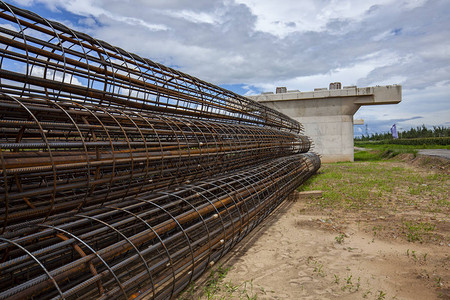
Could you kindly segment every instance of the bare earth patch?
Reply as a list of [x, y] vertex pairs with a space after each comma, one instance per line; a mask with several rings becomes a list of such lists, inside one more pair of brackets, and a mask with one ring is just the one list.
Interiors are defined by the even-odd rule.
[[[302, 188], [308, 190], [318, 189], [323, 190], [323, 197], [318, 199], [304, 199], [294, 196], [270, 216], [225, 257], [212, 268], [213, 274], [198, 280], [198, 286], [183, 294], [182, 298], [225, 299], [450, 299], [450, 260], [449, 177], [445, 171], [420, 167], [407, 161], [337, 164], [324, 165], [319, 174]], [[211, 278], [219, 274], [215, 271], [220, 264], [220, 277], [211, 289]]]

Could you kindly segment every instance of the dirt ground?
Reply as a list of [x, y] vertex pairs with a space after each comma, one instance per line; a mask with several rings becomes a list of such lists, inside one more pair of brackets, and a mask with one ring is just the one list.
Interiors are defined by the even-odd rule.
[[[297, 194], [293, 194], [290, 200], [286, 201], [248, 236], [218, 263], [225, 272], [217, 294], [205, 298], [218, 299], [379, 299], [450, 299], [450, 242], [449, 238], [450, 220], [447, 211], [438, 213], [422, 210], [417, 206], [402, 207], [394, 212], [387, 211], [375, 212], [369, 209], [364, 211], [319, 209], [310, 205], [315, 199], [301, 197]], [[421, 241], [409, 242], [405, 236], [404, 218], [414, 219], [437, 227], [434, 233]], [[417, 171], [421, 162], [397, 162], [396, 165], [406, 165], [413, 171]], [[427, 165], [427, 169], [421, 168], [420, 172], [437, 172]], [[198, 282], [206, 281], [206, 276]]]

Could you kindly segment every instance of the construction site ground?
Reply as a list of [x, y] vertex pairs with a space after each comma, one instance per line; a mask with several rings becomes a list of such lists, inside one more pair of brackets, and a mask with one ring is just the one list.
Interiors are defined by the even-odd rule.
[[303, 190], [323, 190], [323, 196], [318, 198], [302, 197], [296, 192], [238, 245], [181, 295], [181, 299], [393, 299], [450, 299], [450, 247], [449, 160], [405, 155], [394, 160], [329, 164], [323, 165], [318, 174], [304, 185]]

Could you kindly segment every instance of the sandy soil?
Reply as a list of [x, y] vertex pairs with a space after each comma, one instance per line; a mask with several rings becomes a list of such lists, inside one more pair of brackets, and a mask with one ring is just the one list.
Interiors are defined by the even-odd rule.
[[378, 216], [367, 211], [365, 213], [346, 211], [341, 212], [311, 209], [311, 199], [303, 199], [296, 194], [289, 201], [285, 201], [279, 208], [218, 263], [229, 270], [223, 281], [238, 286], [238, 291], [231, 293], [223, 289], [213, 299], [247, 299], [255, 296], [259, 299], [450, 299], [450, 246], [448, 238], [449, 216], [445, 214], [417, 214], [417, 219], [436, 223], [443, 234], [443, 238], [433, 238], [425, 240], [421, 243], [407, 241], [400, 225], [402, 217], [415, 215], [414, 209]]
[[[223, 260], [223, 267], [231, 267], [224, 281], [236, 283], [253, 281], [253, 290], [249, 292], [261, 299], [425, 299], [450, 299], [447, 283], [450, 279], [449, 266], [450, 245], [414, 244], [400, 240], [380, 238], [358, 226], [358, 222], [352, 222], [345, 226], [334, 222], [325, 215], [297, 214], [305, 205], [304, 200], [294, 202], [287, 202], [261, 226]], [[341, 245], [335, 240], [342, 233], [346, 234]]]

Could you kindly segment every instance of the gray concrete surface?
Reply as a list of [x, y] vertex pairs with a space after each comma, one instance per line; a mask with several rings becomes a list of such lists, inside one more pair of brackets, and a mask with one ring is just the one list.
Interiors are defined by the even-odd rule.
[[353, 126], [353, 116], [360, 107], [364, 105], [372, 105], [395, 104], [401, 102], [401, 96], [402, 89], [400, 85], [390, 85], [386, 86], [366, 87], [363, 88], [351, 87], [345, 87], [342, 89], [321, 89], [310, 92], [289, 91], [276, 94], [268, 93], [248, 97], [281, 112], [302, 123], [304, 126], [305, 135], [309, 136], [313, 141], [315, 146], [313, 150], [321, 155], [323, 162], [354, 161]]
[[418, 151], [418, 154], [423, 155], [432, 156], [436, 156], [448, 159], [450, 159], [450, 150], [446, 149], [422, 149]]

